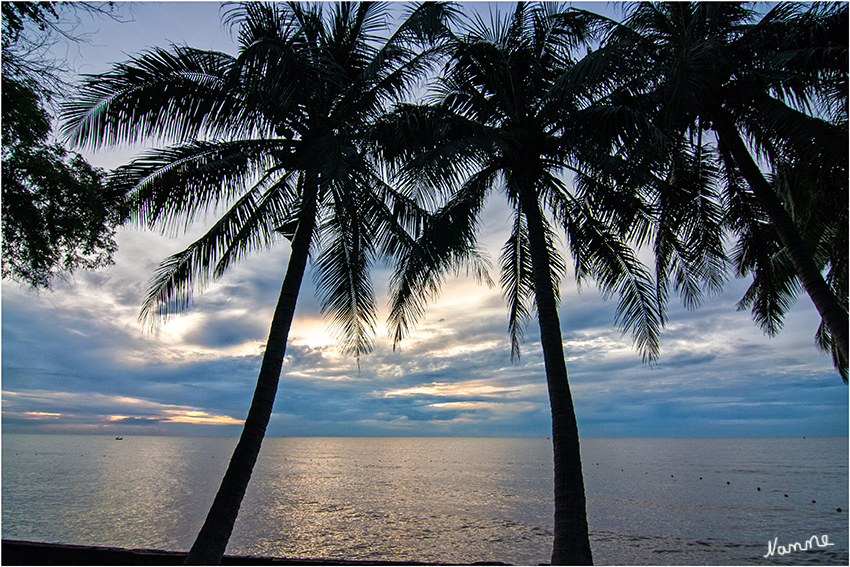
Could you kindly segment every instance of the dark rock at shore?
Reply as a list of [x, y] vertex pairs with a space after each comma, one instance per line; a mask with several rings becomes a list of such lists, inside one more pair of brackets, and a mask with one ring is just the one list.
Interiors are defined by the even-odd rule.
[[[187, 553], [181, 552], [141, 549], [126, 549], [109, 547], [45, 543], [9, 540], [3, 539], [0, 551], [0, 563], [5, 566], [20, 565], [90, 565], [94, 566], [113, 565], [182, 565]], [[224, 556], [221, 565], [349, 565], [353, 566], [372, 565], [446, 565], [439, 563], [408, 562], [400, 561], [341, 560], [325, 558], [314, 558], [306, 559], [251, 556]], [[508, 565], [500, 562], [477, 562], [470, 565]]]

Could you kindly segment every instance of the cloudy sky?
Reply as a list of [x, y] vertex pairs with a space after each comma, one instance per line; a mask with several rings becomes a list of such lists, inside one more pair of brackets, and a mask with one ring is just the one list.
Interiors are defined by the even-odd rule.
[[[4, 433], [52, 432], [113, 434], [238, 435], [250, 401], [271, 316], [288, 259], [288, 243], [245, 260], [196, 297], [191, 309], [150, 332], [136, 318], [149, 279], [161, 260], [186, 246], [205, 229], [200, 225], [175, 239], [130, 227], [120, 230], [115, 266], [92, 273], [82, 272], [38, 295], [6, 280], [2, 284], [2, 404]], [[848, 390], [826, 356], [812, 345], [819, 318], [808, 297], [800, 297], [778, 338], [767, 339], [746, 312], [737, 312], [735, 306], [749, 284], [732, 278], [722, 295], [710, 299], [692, 313], [673, 300], [658, 363], [649, 368], [615, 326], [615, 301], [604, 302], [592, 284], [578, 290], [573, 280], [562, 281], [560, 313], [569, 374], [582, 437], [848, 435]], [[469, 277], [450, 279], [411, 337], [395, 352], [382, 326], [374, 353], [358, 361], [340, 355], [320, 314], [311, 277], [307, 276], [301, 292], [269, 434], [277, 436], [549, 436], [550, 420], [541, 350], [535, 323], [528, 327], [521, 363], [511, 364], [506, 309], [499, 290], [482, 287]], [[101, 72], [146, 48], [176, 43], [234, 53], [235, 45], [220, 23], [218, 4], [209, 3], [122, 4], [120, 13], [133, 22], [81, 19], [79, 31], [90, 32], [89, 41], [61, 51], [73, 69], [83, 73]], [[511, 215], [497, 194], [485, 210], [481, 239], [495, 260], [508, 233]], [[139, 148], [87, 154], [92, 162], [107, 169], [128, 160]], [[379, 321], [386, 321], [385, 283], [390, 272], [385, 268], [373, 272], [381, 309]], [[617, 10], [617, 5], [599, 3], [596, 10]]]

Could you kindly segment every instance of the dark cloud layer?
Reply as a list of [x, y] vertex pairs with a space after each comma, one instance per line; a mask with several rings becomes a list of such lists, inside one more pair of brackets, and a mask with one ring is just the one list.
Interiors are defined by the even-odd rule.
[[[75, 302], [46, 301], [6, 286], [3, 304], [3, 402], [5, 431], [81, 431], [88, 420], [100, 431], [163, 433], [235, 434], [247, 410], [261, 359], [262, 332], [249, 316], [247, 322], [212, 309], [173, 343], [126, 327], [128, 323], [95, 317]], [[676, 312], [663, 341], [661, 359], [651, 367], [644, 365], [628, 340], [608, 323], [612, 307], [585, 291], [581, 296], [565, 293], [562, 313], [574, 311], [568, 301], [577, 302], [591, 323], [564, 336], [580, 431], [587, 436], [788, 435], [847, 434], [847, 388], [812, 345], [786, 334], [770, 342], [741, 313], [708, 307], [707, 314]], [[331, 341], [289, 344], [270, 435], [548, 435], [550, 425], [542, 356], [535, 325], [529, 325], [522, 359], [513, 365], [499, 305], [484, 299], [486, 318], [480, 308], [423, 321], [424, 339], [415, 335], [399, 352], [381, 337], [375, 352], [358, 361], [341, 356]], [[322, 327], [307, 307], [292, 327], [295, 336], [301, 327]], [[220, 349], [253, 341], [255, 353], [226, 355]], [[797, 307], [790, 320], [804, 327], [813, 315]], [[175, 415], [190, 416], [194, 412], [205, 414], [197, 422], [175, 421]], [[250, 295], [238, 303], [246, 314], [252, 302], [266, 300]], [[143, 352], [150, 346], [148, 358], [121, 354]]]
[[[194, 298], [188, 311], [150, 328], [139, 323], [138, 314], [150, 278], [160, 261], [191, 243], [205, 228], [200, 225], [174, 239], [130, 229], [120, 231], [116, 266], [93, 273], [82, 273], [38, 296], [3, 281], [2, 314], [2, 403], [4, 432], [64, 432], [118, 434], [237, 435], [249, 406], [269, 325], [289, 256], [286, 243], [248, 257]], [[812, 342], [819, 319], [807, 297], [800, 297], [778, 338], [767, 339], [748, 316], [734, 308], [748, 282], [730, 280], [723, 295], [707, 299], [697, 311], [688, 311], [673, 299], [658, 361], [649, 367], [616, 327], [616, 299], [604, 303], [591, 281], [578, 290], [569, 276], [562, 282], [560, 315], [569, 375], [582, 436], [636, 436], [848, 435], [848, 389]], [[380, 310], [375, 352], [358, 361], [341, 355], [321, 318], [312, 277], [304, 278], [269, 435], [549, 436], [549, 407], [539, 335], [534, 320], [528, 327], [520, 361], [511, 364], [506, 310], [501, 293], [464, 277], [450, 278], [410, 337], [394, 350], [385, 328], [387, 267], [377, 266], [372, 276]], [[86, 72], [103, 72], [119, 53], [133, 54], [148, 46], [179, 43], [234, 52], [233, 42], [218, 26], [218, 7], [208, 4], [134, 4], [134, 24], [101, 22], [93, 43], [79, 46]], [[512, 218], [498, 194], [485, 210], [479, 238], [496, 259]], [[91, 156], [96, 164], [113, 168], [133, 154], [121, 152]]]

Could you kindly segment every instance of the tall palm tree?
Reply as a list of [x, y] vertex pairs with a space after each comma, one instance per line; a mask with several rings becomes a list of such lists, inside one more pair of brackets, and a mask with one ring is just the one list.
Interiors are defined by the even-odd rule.
[[291, 255], [274, 314], [251, 407], [221, 486], [186, 562], [192, 564], [218, 564], [225, 550], [269, 422], [301, 282], [311, 254], [324, 311], [337, 330], [344, 351], [358, 357], [371, 351], [376, 309], [369, 271], [375, 260], [405, 250], [422, 214], [416, 202], [382, 182], [378, 165], [362, 150], [361, 138], [388, 103], [405, 93], [431, 64], [434, 52], [423, 43], [436, 38], [450, 9], [436, 2], [415, 7], [388, 40], [381, 37], [390, 19], [389, 6], [376, 3], [292, 4], [247, 3], [229, 10], [227, 20], [239, 28], [239, 56], [182, 47], [152, 51], [86, 81], [77, 100], [65, 108], [65, 131], [74, 142], [99, 147], [115, 143], [165, 139], [175, 145], [151, 151], [115, 171], [111, 183], [127, 192], [138, 220], [152, 227], [167, 228], [187, 224], [216, 204], [230, 206], [200, 239], [159, 265], [140, 315], [149, 321], [186, 307], [194, 288], [222, 275], [231, 264], [249, 252], [273, 245], [284, 237], [291, 241]]
[[[578, 279], [594, 278], [606, 297], [619, 293], [618, 316], [622, 329], [633, 331], [636, 344], [651, 361], [657, 354], [663, 311], [651, 276], [628, 244], [646, 239], [655, 229], [653, 212], [640, 195], [606, 185], [597, 171], [614, 172], [612, 179], [635, 179], [641, 187], [653, 187], [656, 180], [629, 170], [628, 164], [611, 154], [611, 141], [596, 135], [589, 113], [598, 117], [613, 109], [592, 108], [596, 85], [573, 60], [572, 51], [586, 40], [585, 20], [551, 3], [519, 3], [513, 12], [488, 24], [479, 18], [471, 21], [448, 43], [449, 58], [430, 105], [402, 105], [376, 127], [373, 136], [382, 142], [382, 157], [398, 165], [397, 174], [402, 183], [425, 192], [435, 189], [445, 202], [426, 222], [420, 237], [393, 274], [390, 318], [396, 343], [404, 338], [424, 311], [427, 301], [438, 291], [445, 274], [466, 264], [482, 275], [484, 258], [475, 241], [479, 215], [488, 196], [500, 188], [514, 212], [513, 230], [500, 255], [502, 289], [508, 304], [512, 358], [519, 358], [524, 326], [536, 308], [551, 409], [554, 459], [555, 519], [552, 564], [592, 564], [589, 539], [578, 430], [568, 378], [558, 310], [560, 280], [566, 265], [556, 245], [556, 230], [564, 230]], [[596, 184], [605, 185], [607, 202], [594, 202]], [[581, 181], [572, 190], [561, 177], [568, 170]]]
[[[775, 173], [789, 162], [805, 168], [812, 182], [805, 188], [820, 191], [819, 202], [832, 202], [831, 225], [841, 224], [839, 216], [847, 210], [847, 4], [779, 4], [761, 17], [748, 4], [725, 2], [633, 3], [621, 25], [614, 23], [606, 41], [607, 65], [620, 66], [620, 76], [640, 77], [632, 102], [642, 112], [653, 116], [656, 127], [672, 136], [694, 137], [710, 130], [717, 141], [717, 154], [725, 179], [725, 199], [730, 212], [729, 226], [742, 237], [737, 256], [744, 259], [743, 248], [772, 232], [781, 243], [782, 254], [821, 314], [823, 323], [818, 333], [819, 343], [833, 346], [838, 368], [847, 367], [848, 319], [846, 292], [839, 283], [846, 280], [846, 236], [842, 247], [840, 228], [830, 244], [833, 253], [825, 255], [808, 246], [801, 232], [807, 230], [795, 221], [789, 194], [779, 191], [758, 165], [760, 159]], [[759, 287], [766, 292], [767, 272], [768, 244], [762, 244], [760, 273], [741, 305], [754, 304], [754, 318], [771, 334], [788, 304], [788, 294], [766, 293], [756, 298]], [[752, 258], [738, 263], [741, 274], [756, 268]], [[825, 281], [821, 271], [828, 267], [832, 271]], [[796, 284], [785, 281], [788, 293]], [[746, 212], [750, 218], [735, 217]]]
[[[848, 307], [847, 255], [848, 245], [848, 205], [837, 197], [843, 192], [846, 196], [848, 179], [843, 175], [829, 179], [824, 177], [823, 172], [811, 171], [809, 164], [781, 162], [770, 177], [772, 186], [791, 216], [819, 269], [824, 271], [827, 283], [833, 289], [843, 309]], [[753, 198], [747, 199], [748, 192], [737, 190], [729, 201], [727, 221], [738, 238], [733, 251], [734, 266], [739, 276], [753, 275], [753, 282], [739, 303], [739, 309], [750, 308], [756, 321], [768, 335], [773, 336], [782, 329], [784, 316], [800, 292], [800, 282], [795, 269], [773, 226]], [[816, 335], [816, 344], [824, 351], [832, 355], [834, 365], [846, 383], [848, 379], [847, 361], [842, 356], [823, 321]]]

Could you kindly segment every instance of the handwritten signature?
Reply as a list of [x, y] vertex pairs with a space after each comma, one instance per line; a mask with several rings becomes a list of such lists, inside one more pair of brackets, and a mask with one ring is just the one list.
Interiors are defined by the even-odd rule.
[[768, 557], [775, 554], [784, 555], [796, 551], [807, 551], [815, 547], [822, 548], [835, 545], [828, 542], [828, 535], [824, 534], [819, 541], [817, 535], [812, 536], [801, 544], [800, 542], [795, 542], [786, 546], [778, 545], [778, 537], [774, 538], [773, 542], [768, 541], [768, 553], [763, 557]]

